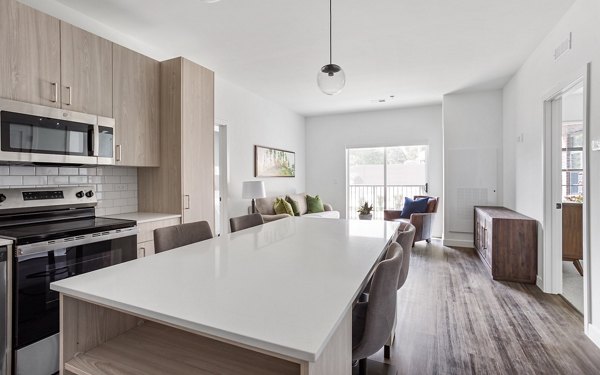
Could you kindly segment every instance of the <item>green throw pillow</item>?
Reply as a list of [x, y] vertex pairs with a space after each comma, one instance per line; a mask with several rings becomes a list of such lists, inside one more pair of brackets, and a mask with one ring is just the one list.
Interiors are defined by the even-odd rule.
[[276, 198], [274, 205], [274, 211], [278, 214], [287, 214], [294, 217], [294, 213], [292, 207], [288, 202], [281, 198]]
[[314, 197], [313, 197], [307, 194], [306, 197], [307, 204], [309, 213], [315, 213], [324, 212], [324, 208], [323, 203], [320, 198], [318, 194]]
[[291, 206], [294, 214], [294, 216], [300, 216], [299, 204], [297, 200], [295, 200], [289, 196], [286, 196], [285, 199]]

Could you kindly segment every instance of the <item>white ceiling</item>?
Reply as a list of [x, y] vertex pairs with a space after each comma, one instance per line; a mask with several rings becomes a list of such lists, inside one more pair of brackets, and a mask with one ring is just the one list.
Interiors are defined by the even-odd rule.
[[[334, 43], [333, 60], [345, 70], [348, 84], [341, 94], [330, 98], [317, 89], [316, 78], [319, 68], [328, 62], [328, 0], [224, 0], [211, 4], [199, 0], [20, 0], [46, 12], [159, 59], [164, 59], [181, 55], [214, 70], [219, 76], [303, 115], [314, 115], [416, 105], [440, 102], [444, 94], [476, 86], [495, 88], [503, 85], [572, 4], [572, 0], [334, 0]], [[395, 99], [384, 104], [372, 102], [393, 95]]]

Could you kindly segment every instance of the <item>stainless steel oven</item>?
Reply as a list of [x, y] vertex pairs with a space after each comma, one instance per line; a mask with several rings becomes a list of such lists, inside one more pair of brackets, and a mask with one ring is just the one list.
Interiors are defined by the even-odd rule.
[[[45, 188], [0, 189], [0, 239], [11, 244], [12, 250], [5, 251], [0, 242], [0, 286], [4, 284], [4, 288], [0, 289], [0, 325], [4, 325], [1, 333], [10, 332], [0, 338], [0, 349], [8, 353], [5, 361], [0, 360], [0, 369], [4, 366], [7, 375], [52, 375], [58, 373], [59, 365], [59, 295], [48, 287], [52, 282], [135, 259], [137, 255], [137, 229], [135, 221], [100, 217], [95, 217], [96, 195], [92, 187], [74, 187]], [[12, 320], [2, 319], [2, 310]]]
[[49, 375], [59, 370], [58, 356], [59, 346], [59, 294], [51, 290], [49, 286], [52, 282], [135, 259], [137, 255], [136, 246], [137, 240], [137, 228], [125, 228], [30, 244], [16, 247], [14, 274], [13, 325], [15, 375]]
[[10, 310], [11, 302], [11, 287], [12, 283], [11, 270], [11, 245], [2, 245], [0, 248], [0, 375], [10, 375], [12, 351], [11, 350], [11, 314]]
[[24, 164], [41, 163], [91, 165], [104, 164], [114, 164], [114, 119], [106, 118], [88, 114], [8, 100], [0, 99], [0, 161], [16, 162]]

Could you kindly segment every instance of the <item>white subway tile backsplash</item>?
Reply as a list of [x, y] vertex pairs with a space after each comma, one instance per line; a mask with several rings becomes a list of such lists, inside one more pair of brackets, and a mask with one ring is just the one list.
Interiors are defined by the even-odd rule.
[[47, 175], [45, 176], [52, 175], [58, 175], [58, 167], [36, 167], [36, 175]]
[[35, 167], [29, 166], [10, 165], [10, 175], [17, 176], [31, 175], [35, 175]]
[[78, 168], [70, 167], [60, 167], [59, 170], [59, 175], [77, 175], [79, 174], [79, 170]]
[[51, 167], [10, 165], [12, 166], [0, 166], [0, 186], [13, 188], [34, 187], [86, 186], [93, 186], [97, 193], [98, 205], [95, 214], [99, 216], [133, 212], [138, 211], [137, 192], [138, 188], [137, 181], [137, 168], [105, 166], [96, 168]]
[[65, 185], [69, 183], [69, 177], [67, 176], [48, 176], [48, 183], [50, 184], [61, 185]]
[[96, 176], [97, 173], [96, 168], [79, 168], [79, 175], [85, 175], [92, 176]]
[[17, 186], [21, 187], [23, 184], [23, 180], [22, 176], [0, 176], [0, 186]]
[[47, 185], [48, 181], [48, 177], [46, 176], [23, 176], [23, 184], [26, 185]]

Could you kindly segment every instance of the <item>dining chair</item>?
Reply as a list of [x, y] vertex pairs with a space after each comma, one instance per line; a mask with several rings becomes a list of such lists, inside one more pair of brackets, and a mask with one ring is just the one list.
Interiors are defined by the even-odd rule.
[[213, 234], [209, 224], [207, 221], [200, 221], [190, 223], [182, 224], [161, 228], [155, 229], [153, 234], [154, 238], [155, 253], [157, 253], [173, 249], [179, 247], [213, 238]]
[[230, 218], [230, 225], [232, 233], [245, 229], [264, 224], [263, 218], [261, 214], [257, 213], [236, 217]]
[[397, 297], [397, 283], [403, 259], [403, 248], [397, 243], [393, 243], [388, 250], [389, 256], [377, 265], [371, 281], [371, 287], [368, 302], [358, 302], [354, 307], [352, 313], [352, 360], [358, 360], [359, 375], [365, 375], [367, 371], [367, 358], [380, 350], [388, 340], [395, 320]]

